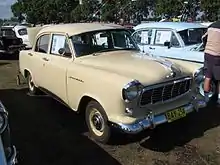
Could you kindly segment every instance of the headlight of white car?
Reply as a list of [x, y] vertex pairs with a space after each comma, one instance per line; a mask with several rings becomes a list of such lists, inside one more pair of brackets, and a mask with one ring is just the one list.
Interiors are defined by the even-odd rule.
[[143, 87], [143, 86], [139, 81], [135, 80], [133, 81], [132, 81], [125, 85], [125, 86], [122, 91], [122, 96], [124, 100], [129, 102], [134, 100], [140, 93]]
[[6, 128], [8, 124], [8, 114], [6, 110], [5, 109], [5, 108], [1, 102], [0, 100], [0, 133], [1, 135], [2, 131], [3, 133]]

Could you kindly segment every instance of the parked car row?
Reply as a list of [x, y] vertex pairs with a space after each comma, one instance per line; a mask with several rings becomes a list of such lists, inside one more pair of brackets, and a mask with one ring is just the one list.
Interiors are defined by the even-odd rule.
[[30, 28], [29, 39], [32, 45], [32, 49], [20, 51], [19, 58], [19, 70], [22, 76], [27, 80], [29, 91], [32, 95], [38, 95], [39, 91], [43, 91], [56, 99], [78, 113], [83, 113], [91, 136], [96, 140], [103, 143], [108, 143], [113, 132], [111, 128], [116, 128], [121, 131], [128, 134], [136, 134], [147, 129], [152, 129], [161, 124], [166, 123], [170, 123], [185, 117], [189, 114], [206, 106], [202, 95], [198, 92], [197, 80], [201, 77], [202, 71], [200, 64], [176, 59], [168, 59], [157, 56], [152, 56], [142, 52], [128, 30], [124, 27], [97, 23], [76, 23]]

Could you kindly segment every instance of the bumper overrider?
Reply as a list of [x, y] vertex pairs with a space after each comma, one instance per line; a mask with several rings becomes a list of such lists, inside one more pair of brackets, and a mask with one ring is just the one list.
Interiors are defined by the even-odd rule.
[[15, 146], [11, 145], [10, 136], [10, 131], [8, 121], [8, 114], [0, 100], [0, 119], [1, 117], [0, 124], [0, 165], [15, 165], [17, 162], [16, 155], [17, 157], [17, 152]]
[[[153, 111], [152, 111], [148, 113], [148, 115], [144, 118], [140, 119], [133, 123], [129, 124], [118, 123], [114, 123], [113, 125], [118, 128], [122, 131], [129, 134], [136, 134], [141, 132], [144, 130], [149, 129], [153, 129], [157, 126], [166, 123], [170, 122], [169, 121], [167, 118], [166, 113], [163, 113], [156, 115], [153, 114]], [[197, 111], [201, 108], [207, 107], [206, 106], [206, 102], [202, 99], [196, 97], [192, 97], [191, 101], [188, 104], [178, 107], [185, 111], [185, 113], [186, 115], [195, 111]], [[124, 97], [123, 97], [126, 102], [130, 101]], [[137, 81], [133, 83], [135, 84], [136, 83], [137, 85]], [[134, 95], [134, 90], [133, 93]], [[125, 97], [128, 98], [130, 97]], [[130, 84], [129, 86], [131, 86]], [[138, 91], [138, 88], [137, 89]], [[171, 110], [172, 112], [172, 109]]]

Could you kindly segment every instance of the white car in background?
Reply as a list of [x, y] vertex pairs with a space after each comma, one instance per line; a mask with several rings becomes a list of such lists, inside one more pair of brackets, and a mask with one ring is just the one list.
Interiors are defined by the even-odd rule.
[[145, 53], [157, 56], [160, 56], [190, 61], [201, 62], [203, 63], [204, 59], [203, 56], [203, 52], [197, 51], [202, 42], [202, 35], [206, 32], [207, 28], [199, 23], [174, 22], [155, 22], [153, 23], [146, 23], [138, 25], [134, 28], [135, 32], [132, 35], [141, 50]]
[[7, 33], [6, 36], [7, 34], [14, 35], [18, 38], [21, 38], [23, 42], [23, 44], [27, 45], [26, 46], [26, 48], [31, 48], [31, 45], [28, 38], [27, 30], [27, 26], [22, 25], [18, 25], [12, 26], [13, 25], [9, 25], [5, 26], [2, 26], [4, 29], [3, 33]]
[[[187, 63], [194, 63], [198, 64], [198, 71], [196, 76], [199, 80], [197, 81], [199, 86], [200, 94], [204, 95], [203, 87], [204, 73], [204, 50], [202, 42], [202, 37], [207, 30], [207, 26], [201, 25], [201, 23], [174, 22], [155, 22], [153, 23], [145, 23], [138, 25], [134, 28], [135, 32], [132, 35], [134, 39], [143, 53], [147, 55], [157, 56], [170, 59], [177, 60], [185, 61]], [[213, 90], [210, 94], [210, 98], [215, 92], [215, 85], [213, 81]]]

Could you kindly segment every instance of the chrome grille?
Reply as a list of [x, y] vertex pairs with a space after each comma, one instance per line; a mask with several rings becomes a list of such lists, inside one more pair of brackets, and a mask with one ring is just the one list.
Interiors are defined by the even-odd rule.
[[180, 96], [184, 94], [190, 90], [192, 78], [186, 78], [186, 79], [176, 80], [178, 81], [169, 82], [165, 84], [161, 84], [154, 87], [148, 89], [144, 89], [144, 91], [141, 96], [140, 103], [141, 107], [142, 106], [149, 104], [155, 104], [155, 103], [167, 101], [176, 97]]

